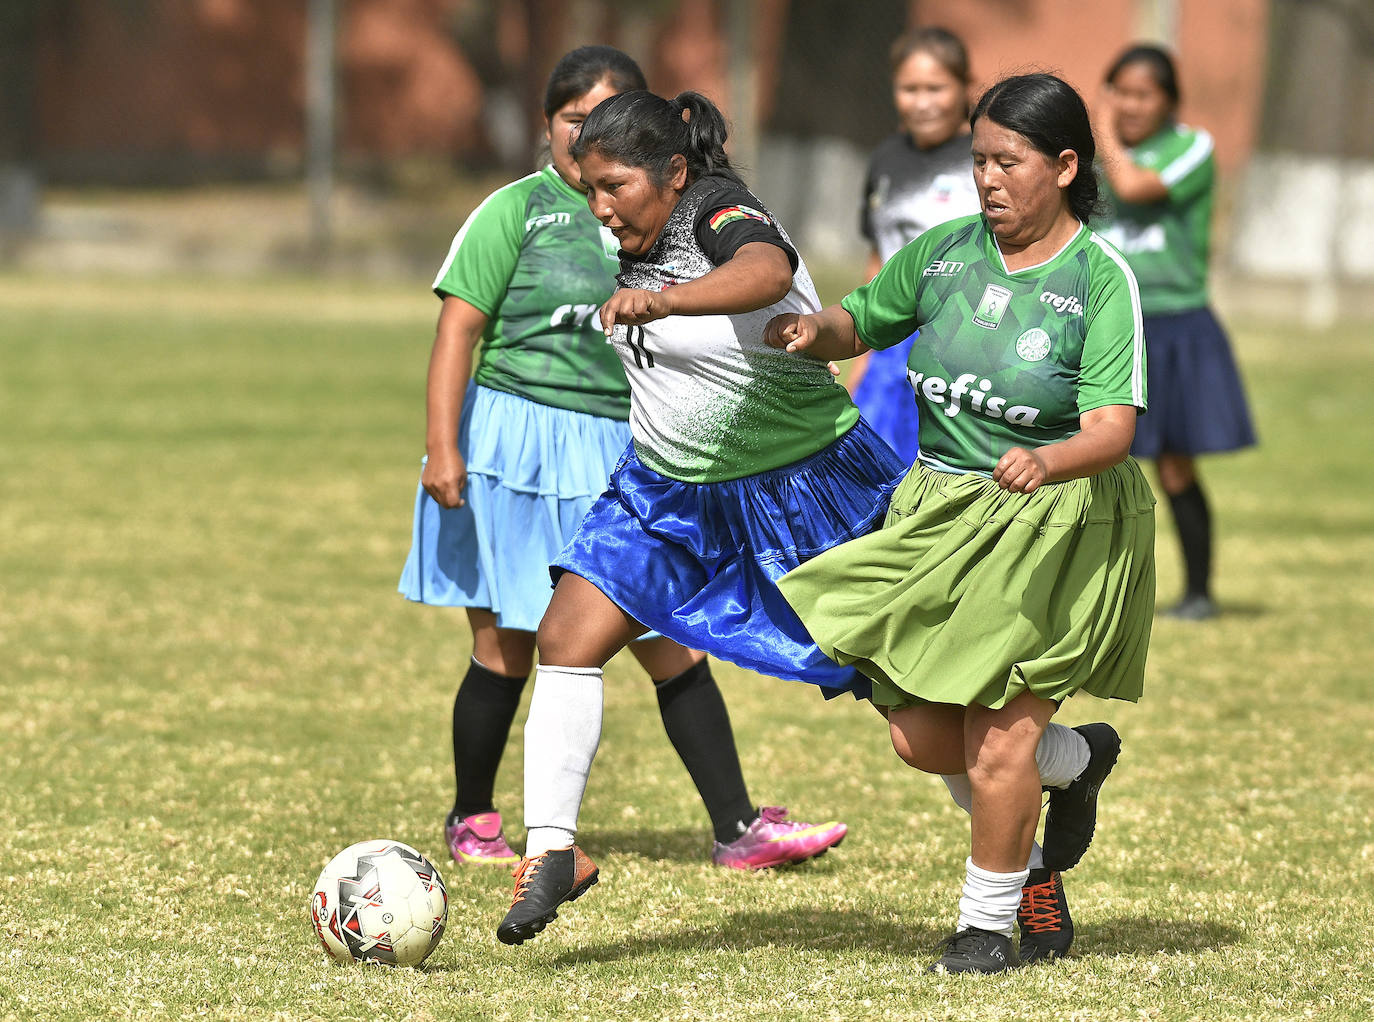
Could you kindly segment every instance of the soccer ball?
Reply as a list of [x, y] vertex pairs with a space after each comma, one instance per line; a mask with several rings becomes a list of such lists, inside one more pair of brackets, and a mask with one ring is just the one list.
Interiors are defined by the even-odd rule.
[[333, 857], [320, 873], [311, 898], [311, 913], [315, 930], [327, 954], [339, 962], [366, 961], [398, 966], [417, 966], [435, 949], [445, 929], [448, 905], [445, 883], [433, 864], [412, 847], [397, 841], [381, 840], [356, 843]]

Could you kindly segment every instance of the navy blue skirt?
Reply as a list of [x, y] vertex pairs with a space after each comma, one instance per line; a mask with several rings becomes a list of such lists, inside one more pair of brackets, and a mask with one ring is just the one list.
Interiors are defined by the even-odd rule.
[[788, 466], [740, 479], [700, 484], [670, 479], [642, 465], [631, 446], [612, 475], [608, 489], [591, 508], [574, 538], [549, 568], [555, 580], [565, 570], [589, 580], [632, 618], [677, 642], [763, 674], [815, 684], [829, 697], [846, 691], [868, 699], [871, 685], [851, 667], [837, 665], [822, 654], [775, 584], [795, 566], [844, 541], [865, 535], [882, 525], [892, 493], [907, 468], [862, 419], [849, 432], [815, 454]]
[[1143, 321], [1147, 355], [1148, 411], [1138, 419], [1131, 453], [1139, 458], [1154, 458], [1162, 454], [1192, 455], [1237, 450], [1256, 443], [1244, 390], [1225, 332], [1209, 308], [1204, 308], [1180, 313], [1145, 317]]
[[890, 348], [873, 350], [869, 356], [867, 368], [854, 395], [854, 400], [864, 418], [908, 466], [912, 464], [919, 453], [918, 414], [914, 393], [907, 377], [907, 361], [914, 338], [919, 335], [914, 334], [909, 338]]

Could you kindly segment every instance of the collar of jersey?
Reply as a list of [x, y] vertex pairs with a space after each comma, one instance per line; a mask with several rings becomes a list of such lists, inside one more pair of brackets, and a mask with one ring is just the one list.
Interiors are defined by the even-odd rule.
[[1014, 270], [1008, 268], [995, 236], [987, 225], [984, 217], [983, 224], [985, 236], [984, 242], [991, 262], [1006, 276], [1013, 278], [1036, 271], [1042, 270], [1062, 257], [1079, 244], [1089, 230], [1086, 224], [1081, 223], [1077, 232], [1054, 254], [1040, 263]]
[[569, 185], [562, 177], [551, 162], [542, 168], [544, 173], [552, 180], [553, 184], [575, 200], [585, 202], [586, 195]]

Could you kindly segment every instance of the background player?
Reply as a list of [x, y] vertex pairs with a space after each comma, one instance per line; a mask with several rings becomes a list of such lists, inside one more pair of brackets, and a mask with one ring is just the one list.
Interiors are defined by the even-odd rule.
[[[928, 27], [906, 32], [893, 43], [890, 55], [894, 101], [901, 127], [878, 146], [871, 157], [865, 184], [860, 230], [872, 246], [865, 279], [869, 281], [894, 253], [934, 225], [978, 211], [978, 198], [972, 182], [968, 123], [970, 74], [967, 50], [958, 36], [942, 28]], [[908, 464], [914, 460], [919, 450], [916, 405], [905, 371], [910, 341], [886, 349], [867, 352], [854, 359], [846, 382], [863, 416]]]
[[1245, 396], [1227, 338], [1208, 304], [1207, 277], [1215, 175], [1212, 139], [1207, 132], [1175, 121], [1180, 95], [1173, 59], [1160, 48], [1146, 45], [1129, 48], [1109, 68], [1096, 127], [1111, 217], [1102, 232], [1122, 250], [1139, 283], [1149, 361], [1150, 413], [1139, 422], [1132, 453], [1156, 459], [1159, 481], [1170, 503], [1183, 554], [1186, 587], [1183, 599], [1168, 612], [1176, 617], [1200, 621], [1217, 613], [1211, 594], [1212, 526], [1209, 505], [1198, 476], [1194, 455], [1240, 449], [1256, 442]]

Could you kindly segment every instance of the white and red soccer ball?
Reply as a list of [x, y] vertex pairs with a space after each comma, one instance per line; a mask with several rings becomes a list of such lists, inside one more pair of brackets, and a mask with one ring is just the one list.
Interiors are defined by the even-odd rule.
[[335, 856], [322, 870], [311, 897], [311, 915], [317, 935], [329, 955], [339, 962], [366, 961], [398, 966], [417, 966], [435, 949], [445, 929], [448, 905], [445, 883], [433, 864], [416, 849], [397, 841], [381, 840], [356, 843]]

